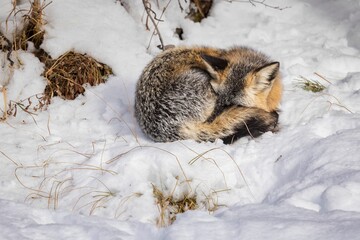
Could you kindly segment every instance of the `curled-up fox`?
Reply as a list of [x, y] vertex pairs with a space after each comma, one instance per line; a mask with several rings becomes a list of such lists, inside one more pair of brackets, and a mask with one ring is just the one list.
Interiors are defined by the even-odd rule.
[[282, 86], [278, 62], [272, 60], [264, 54], [247, 47], [235, 47], [228, 49], [221, 49], [206, 47], [176, 47], [164, 51], [153, 59], [144, 69], [137, 83], [135, 101], [135, 116], [143, 132], [156, 142], [165, 142], [186, 139], [193, 139], [199, 141], [213, 141], [220, 138], [226, 143], [231, 143], [239, 138], [248, 135], [256, 137], [267, 131], [275, 131], [278, 120], [278, 110], [282, 93]]

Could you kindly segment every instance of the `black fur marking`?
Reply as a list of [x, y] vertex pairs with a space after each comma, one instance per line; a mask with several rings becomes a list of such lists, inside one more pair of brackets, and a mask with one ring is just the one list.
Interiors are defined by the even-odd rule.
[[268, 131], [270, 131], [274, 130], [277, 125], [278, 121], [278, 113], [274, 111], [275, 112], [271, 112], [271, 114], [274, 118], [273, 122], [268, 123], [261, 119], [255, 117], [248, 119], [245, 123], [242, 123], [236, 131], [236, 133], [232, 135], [226, 137], [222, 139], [225, 145], [226, 144], [231, 144], [237, 140], [245, 136], [251, 136], [255, 138], [258, 137], [264, 133]]
[[215, 69], [213, 70], [219, 71], [224, 70], [228, 65], [228, 61], [224, 59], [208, 55], [204, 54], [200, 54], [201, 57]]
[[211, 115], [210, 116], [206, 121], [208, 123], [210, 123], [214, 121], [216, 117], [217, 117], [226, 110], [231, 107], [231, 105], [227, 105], [223, 103], [220, 102], [218, 97], [217, 102], [213, 111]]

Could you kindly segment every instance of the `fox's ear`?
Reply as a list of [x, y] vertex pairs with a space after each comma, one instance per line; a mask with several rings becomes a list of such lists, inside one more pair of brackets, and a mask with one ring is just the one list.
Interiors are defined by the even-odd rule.
[[220, 73], [223, 70], [228, 66], [229, 62], [225, 59], [205, 54], [201, 54], [201, 58], [204, 60], [205, 66], [205, 70], [209, 73], [212, 78], [210, 82], [215, 92], [219, 92], [222, 87], [223, 80]]
[[220, 71], [225, 69], [228, 65], [228, 61], [225, 59], [212, 56], [204, 54], [201, 54], [201, 56], [210, 67], [215, 71]]
[[267, 64], [259, 68], [254, 71], [255, 75], [255, 78], [253, 83], [254, 88], [259, 91], [263, 91], [267, 89], [271, 88], [274, 79], [275, 79], [279, 72], [280, 63], [278, 62], [273, 62], [268, 64]]

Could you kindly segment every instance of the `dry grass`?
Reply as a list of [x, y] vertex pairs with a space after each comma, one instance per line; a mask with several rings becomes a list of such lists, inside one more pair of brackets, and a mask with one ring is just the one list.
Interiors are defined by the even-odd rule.
[[87, 84], [91, 86], [95, 86], [105, 82], [112, 73], [112, 69], [105, 64], [99, 62], [86, 54], [82, 54], [70, 51], [66, 53], [54, 60], [45, 52], [40, 49], [35, 55], [45, 64], [45, 68], [43, 75], [47, 81], [47, 85], [44, 90], [44, 93], [40, 93], [19, 101], [7, 101], [6, 96], [6, 88], [2, 88], [4, 101], [9, 103], [4, 106], [3, 115], [0, 120], [6, 120], [8, 116], [16, 116], [19, 109], [27, 113], [31, 116], [51, 103], [52, 97], [58, 96], [64, 99], [72, 100], [76, 98], [79, 94], [83, 94], [85, 91], [84, 85]]
[[200, 22], [209, 15], [210, 10], [212, 6], [213, 2], [212, 0], [190, 0], [189, 12], [187, 16], [190, 19], [195, 22]]
[[[99, 172], [102, 174], [116, 175], [117, 173], [109, 169], [105, 169], [100, 166], [81, 163], [61, 161], [57, 161], [53, 159], [45, 160], [40, 164], [28, 165], [20, 164], [13, 160], [2, 152], [0, 153], [14, 163], [16, 167], [14, 171], [14, 175], [20, 185], [30, 192], [24, 201], [47, 201], [47, 208], [57, 209], [63, 196], [76, 191], [82, 194], [82, 190], [91, 189], [90, 191], [80, 196], [74, 206], [74, 210], [88, 208], [90, 216], [98, 209], [103, 208], [106, 202], [113, 198], [116, 195], [101, 181], [94, 177], [90, 177], [100, 182], [103, 187], [99, 191], [99, 187], [87, 186], [78, 187], [73, 185], [73, 179], [72, 174], [78, 174], [73, 172]], [[65, 152], [73, 153], [75, 157], [79, 155], [82, 159], [87, 158], [87, 154], [85, 154], [68, 149], [63, 151]]]
[[[70, 143], [58, 142], [37, 147], [39, 151], [54, 149], [46, 158], [38, 163], [29, 164], [23, 164], [5, 153], [0, 151], [0, 155], [4, 156], [8, 161], [12, 162], [15, 168], [14, 175], [18, 182], [25, 190], [29, 192], [25, 200], [28, 202], [37, 202], [41, 204], [46, 204], [49, 209], [57, 209], [63, 207], [64, 201], [69, 195], [77, 197], [73, 206], [73, 211], [77, 212], [81, 211], [90, 215], [100, 213], [111, 207], [114, 213], [114, 217], [118, 218], [127, 211], [127, 204], [136, 198], [141, 196], [142, 192], [136, 192], [132, 193], [127, 196], [123, 196], [110, 188], [106, 185], [106, 181], [103, 181], [103, 175], [106, 174], [110, 177], [118, 175], [118, 173], [112, 170], [111, 164], [129, 152], [108, 161], [102, 159], [94, 165], [87, 162], [96, 156], [100, 155], [104, 148], [96, 147], [92, 144], [91, 151], [80, 152], [73, 146]], [[189, 210], [195, 210], [200, 208], [212, 212], [220, 207], [217, 196], [223, 192], [228, 192], [229, 188], [206, 191], [200, 189], [192, 189], [195, 183], [191, 179], [187, 178], [184, 171], [174, 153], [164, 150], [153, 148], [170, 154], [178, 162], [181, 173], [177, 176], [172, 188], [161, 185], [153, 184], [152, 188], [154, 203], [158, 208], [159, 212], [156, 220], [158, 227], [164, 227], [172, 224], [176, 219], [178, 214], [183, 213]], [[191, 160], [191, 164], [195, 164], [200, 158], [210, 162], [214, 161], [217, 167], [216, 161], [207, 157], [205, 152]], [[75, 176], [83, 175], [82, 183]], [[65, 154], [67, 159], [73, 159], [73, 161], [62, 159]], [[142, 148], [135, 148], [129, 151], [134, 151]], [[97, 181], [88, 181], [91, 178]], [[191, 181], [193, 186], [190, 185]]]
[[[6, 26], [6, 29], [8, 29], [7, 25], [11, 18], [15, 23], [16, 27], [11, 34], [14, 37], [11, 41], [6, 37], [7, 33], [0, 32], [0, 50], [4, 52], [8, 52], [7, 59], [12, 67], [14, 64], [13, 60], [11, 57], [13, 51], [22, 50], [28, 50], [28, 43], [32, 42], [35, 48], [35, 49], [39, 50], [44, 38], [44, 26], [46, 23], [44, 19], [44, 15], [43, 11], [51, 2], [47, 4], [44, 0], [41, 4], [41, 0], [33, 0], [29, 9], [26, 13], [22, 13], [26, 10], [19, 10], [17, 5], [17, 1], [13, 1], [13, 8], [9, 14], [5, 22]], [[19, 13], [22, 17], [22, 28], [18, 29], [16, 21], [16, 17]]]
[[[308, 79], [308, 78], [301, 76], [298, 77], [300, 78], [296, 79], [296, 85], [302, 89], [306, 91], [310, 91], [315, 93], [320, 92], [322, 92], [325, 88], [326, 90], [326, 86], [319, 81], [317, 80]], [[316, 73], [315, 74], [321, 79], [331, 84], [329, 81], [322, 76]]]
[[34, 116], [38, 115], [35, 113], [40, 109], [42, 109], [45, 105], [42, 94], [38, 94], [29, 97], [25, 99], [17, 101], [9, 100], [8, 104], [4, 104], [5, 107], [3, 112], [3, 116], [1, 118], [0, 116], [0, 121], [5, 121], [9, 115], [10, 116], [16, 117], [19, 111], [20, 110], [30, 116], [35, 124], [37, 125], [37, 123], [34, 117]]
[[[44, 76], [48, 83], [44, 91], [44, 97], [40, 98], [40, 108], [50, 103], [52, 97], [59, 96], [65, 99], [74, 99], [80, 94], [85, 92], [84, 84], [88, 84], [94, 86], [104, 82], [112, 72], [111, 68], [104, 64], [97, 61], [88, 55], [78, 53], [71, 51], [64, 54], [57, 59], [53, 60], [45, 51], [40, 48], [44, 38], [44, 26], [46, 23], [44, 19], [44, 10], [51, 2], [47, 4], [45, 1], [33, 0], [29, 11], [23, 15], [24, 28], [16, 34], [12, 42], [7, 39], [4, 34], [0, 34], [1, 40], [1, 50], [8, 52], [7, 59], [12, 67], [14, 63], [12, 59], [13, 52], [20, 50], [27, 50], [31, 41], [35, 48], [33, 52], [45, 66]], [[14, 7], [8, 17], [18, 14], [16, 2], [14, 2]], [[5, 106], [5, 118], [6, 119], [8, 111]], [[5, 90], [3, 90], [4, 100], [6, 97]]]
[[[16, 54], [18, 50], [27, 50], [29, 42], [33, 43], [35, 49], [39, 49], [43, 41], [44, 33], [43, 27], [45, 23], [43, 16], [43, 11], [48, 5], [44, 0], [41, 4], [41, 0], [32, 0], [30, 8], [24, 15], [22, 10], [18, 10], [17, 1], [12, 1], [13, 7], [6, 20], [6, 30], [9, 19], [13, 19], [16, 23], [16, 15], [21, 13], [23, 24], [23, 29], [15, 29], [12, 34], [13, 36], [12, 42], [7, 38], [4, 33], [0, 32], [0, 50], [6, 54], [7, 52], [5, 61], [2, 67], [7, 70], [1, 78], [4, 82], [1, 90], [4, 100], [3, 116], [0, 117], [2, 121], [7, 119], [9, 115], [16, 115], [17, 107], [22, 109], [29, 113], [29, 106], [23, 106], [21, 102], [8, 102], [7, 95], [7, 86], [12, 80], [15, 68], [17, 68], [22, 64]], [[27, 102], [31, 102], [30, 97], [29, 97]]]
[[160, 214], [156, 224], [160, 227], [164, 227], [172, 224], [176, 219], [176, 215], [180, 213], [184, 213], [186, 211], [190, 210], [194, 210], [198, 208], [198, 205], [196, 200], [196, 196], [187, 195], [183, 195], [182, 198], [174, 198], [173, 193], [166, 195], [159, 189], [153, 184], [153, 192]]
[[104, 64], [97, 61], [91, 57], [85, 54], [82, 54], [71, 51], [62, 55], [58, 58], [54, 60], [44, 55], [45, 59], [44, 61], [45, 65], [44, 76], [48, 83], [44, 92], [45, 93], [44, 100], [49, 104], [52, 97], [57, 96], [71, 100], [76, 98], [79, 94], [83, 94], [85, 91], [84, 84], [88, 84], [92, 86], [98, 85], [105, 82], [108, 77], [112, 72], [111, 68]]
[[153, 146], [140, 146], [134, 147], [104, 162], [104, 163], [109, 164], [113, 163], [122, 159], [123, 157], [131, 152], [146, 148], [150, 148], [162, 152], [169, 154], [177, 162], [181, 174], [177, 176], [175, 185], [170, 192], [167, 187], [165, 191], [156, 185], [152, 184], [154, 199], [159, 211], [159, 215], [157, 219], [157, 226], [164, 227], [172, 224], [176, 219], [177, 214], [190, 210], [194, 210], [200, 208], [207, 210], [210, 213], [216, 211], [219, 207], [224, 205], [219, 204], [218, 195], [223, 193], [227, 193], [230, 189], [227, 184], [225, 174], [215, 159], [207, 156], [210, 152], [217, 151], [224, 153], [224, 156], [229, 158], [233, 162], [249, 192], [255, 201], [255, 198], [240, 168], [233, 157], [226, 151], [220, 148], [214, 148], [200, 153], [190, 148], [181, 142], [180, 144], [192, 152], [197, 155], [188, 162], [189, 165], [193, 165], [201, 159], [214, 165], [217, 167], [223, 176], [224, 188], [220, 189], [208, 189], [211, 191], [205, 191], [197, 189], [196, 185], [194, 190], [194, 180], [188, 177], [177, 155], [165, 149]]
[[306, 91], [310, 91], [315, 93], [323, 91], [326, 87], [318, 81], [314, 80], [308, 79], [302, 76], [300, 76], [300, 77], [297, 81], [299, 82], [297, 83], [299, 87]]
[[[100, 179], [93, 177], [95, 179], [106, 189], [104, 190], [92, 190], [80, 196], [73, 207], [73, 211], [76, 210], [74, 209], [79, 210], [85, 207], [89, 207], [90, 208], [89, 213], [89, 215], [93, 215], [97, 209], [106, 208], [106, 204], [108, 201], [116, 196], [116, 194], [109, 189]], [[91, 201], [79, 207], [77, 207], [78, 203], [80, 202], [82, 198], [86, 197], [89, 196], [93, 199]]]
[[25, 27], [24, 28], [19, 36], [17, 36], [17, 40], [15, 41], [16, 45], [14, 50], [22, 49], [26, 50], [28, 46], [27, 45], [28, 41], [32, 41], [36, 49], [38, 49], [42, 43], [44, 38], [44, 32], [43, 27], [45, 23], [43, 16], [43, 9], [49, 4], [41, 3], [40, 4], [40, 0], [33, 0], [29, 13], [24, 16]]

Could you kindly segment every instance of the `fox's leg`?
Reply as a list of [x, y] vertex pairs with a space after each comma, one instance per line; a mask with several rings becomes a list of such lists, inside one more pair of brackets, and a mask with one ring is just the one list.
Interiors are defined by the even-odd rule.
[[182, 136], [186, 139], [194, 139], [198, 141], [213, 141], [216, 139], [223, 139], [224, 143], [227, 144], [231, 143], [240, 138], [248, 135], [256, 137], [267, 131], [274, 131], [278, 121], [278, 114], [275, 112], [267, 112], [261, 109], [255, 108], [250, 108], [237, 106], [233, 106], [224, 111], [211, 122], [198, 122], [194, 121], [185, 123], [180, 130]]

